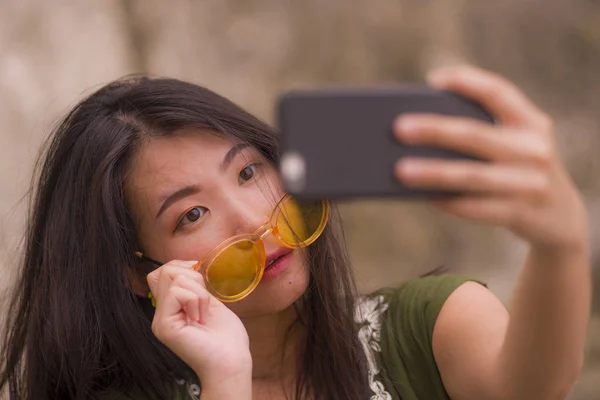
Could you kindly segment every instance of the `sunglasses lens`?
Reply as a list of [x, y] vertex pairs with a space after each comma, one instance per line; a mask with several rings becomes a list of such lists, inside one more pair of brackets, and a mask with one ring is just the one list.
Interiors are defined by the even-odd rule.
[[328, 215], [326, 202], [302, 203], [298, 203], [292, 197], [287, 197], [280, 206], [281, 210], [276, 222], [277, 230], [281, 239], [288, 244], [292, 246], [307, 246], [316, 240], [322, 232], [326, 224]]
[[261, 268], [264, 263], [264, 254], [255, 242], [248, 240], [242, 240], [227, 247], [216, 257], [210, 265], [206, 273], [207, 280], [210, 285], [218, 294], [226, 299], [233, 299], [241, 296], [255, 287], [259, 280]]

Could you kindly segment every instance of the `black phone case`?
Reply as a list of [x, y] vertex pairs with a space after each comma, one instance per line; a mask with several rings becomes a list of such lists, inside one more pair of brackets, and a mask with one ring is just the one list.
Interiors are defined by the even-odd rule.
[[307, 200], [322, 199], [349, 199], [359, 197], [385, 197], [389, 196], [416, 197], [442, 197], [456, 194], [447, 192], [409, 188], [398, 182], [393, 175], [395, 162], [405, 156], [434, 157], [452, 159], [472, 157], [443, 149], [400, 144], [392, 135], [392, 124], [397, 116], [404, 113], [433, 113], [454, 116], [465, 116], [493, 123], [493, 118], [479, 105], [458, 95], [421, 86], [393, 86], [395, 87], [350, 89], [336, 88], [296, 91], [290, 91], [279, 98], [276, 113], [281, 136], [280, 141], [281, 156], [279, 166], [285, 189], [299, 199]]

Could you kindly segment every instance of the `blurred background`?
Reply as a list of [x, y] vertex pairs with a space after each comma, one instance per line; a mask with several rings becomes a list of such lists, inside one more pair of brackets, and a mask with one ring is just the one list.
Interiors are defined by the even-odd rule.
[[[79, 0], [0, 0], [0, 269], [0, 294], [10, 286], [18, 263], [31, 174], [39, 150], [54, 123], [82, 96], [123, 74], [138, 73], [173, 77], [201, 84], [229, 98], [268, 122], [273, 122], [273, 104], [278, 93], [286, 88], [327, 83], [365, 84], [398, 81], [421, 81], [426, 71], [435, 66], [469, 62], [499, 72], [513, 80], [556, 120], [561, 153], [589, 206], [595, 267], [600, 263], [600, 112], [600, 0], [505, 0], [501, 1], [433, 0], [250, 0], [138, 0], [83, 1]], [[370, 201], [342, 205], [348, 242], [362, 289], [366, 291], [385, 285], [394, 285], [444, 264], [453, 272], [467, 273], [485, 280], [500, 298], [507, 303], [525, 253], [523, 244], [504, 231], [447, 217], [418, 202]], [[596, 296], [584, 371], [571, 399], [600, 399], [600, 297]], [[594, 286], [598, 289], [600, 278], [596, 273]]]

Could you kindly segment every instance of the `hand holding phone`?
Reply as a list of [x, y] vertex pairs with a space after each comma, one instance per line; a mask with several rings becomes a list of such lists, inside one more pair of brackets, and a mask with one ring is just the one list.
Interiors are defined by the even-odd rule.
[[447, 196], [453, 192], [411, 188], [399, 182], [394, 175], [394, 167], [397, 161], [405, 157], [427, 157], [450, 159], [475, 159], [471, 156], [436, 147], [412, 146], [398, 142], [392, 134], [393, 125], [398, 116], [407, 113], [424, 113], [467, 117], [493, 124], [493, 118], [479, 105], [465, 98], [452, 93], [423, 86], [400, 85], [385, 87], [359, 88], [329, 88], [288, 92], [280, 97], [277, 108], [278, 123], [281, 133], [281, 150], [280, 169], [284, 185], [289, 192], [300, 199], [338, 199], [364, 197], [398, 196], [414, 198]]

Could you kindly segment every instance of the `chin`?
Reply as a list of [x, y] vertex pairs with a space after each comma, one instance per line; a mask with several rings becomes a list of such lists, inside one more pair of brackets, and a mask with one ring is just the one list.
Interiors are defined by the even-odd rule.
[[254, 291], [248, 296], [241, 301], [226, 304], [239, 318], [249, 318], [263, 316], [269, 314], [279, 313], [288, 309], [304, 294], [308, 287], [309, 279], [309, 270], [306, 261], [300, 252], [294, 251], [290, 256], [286, 269], [277, 276], [262, 280]]

